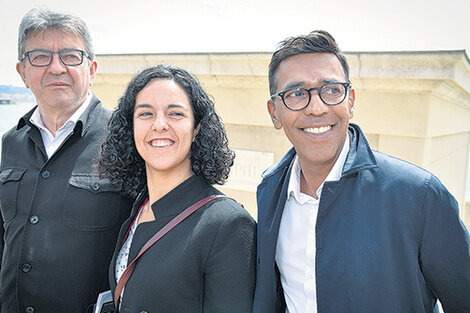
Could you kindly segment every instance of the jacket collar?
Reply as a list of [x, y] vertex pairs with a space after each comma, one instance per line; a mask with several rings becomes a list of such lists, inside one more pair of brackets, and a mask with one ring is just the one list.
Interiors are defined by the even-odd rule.
[[370, 169], [377, 168], [377, 163], [372, 151], [366, 138], [359, 126], [356, 124], [350, 123], [349, 128], [350, 140], [350, 148], [348, 154], [342, 173], [342, 177], [348, 176], [356, 173], [361, 171]]
[[185, 209], [202, 198], [201, 195], [205, 194], [209, 186], [202, 175], [193, 175], [184, 181], [164, 196], [150, 205], [156, 219], [163, 217], [175, 216], [180, 213]]
[[[175, 216], [194, 203], [201, 199], [201, 195], [206, 194], [208, 189], [210, 186], [201, 175], [193, 175], [184, 181], [160, 199], [150, 205], [156, 219], [162, 217]], [[146, 186], [139, 194], [134, 202], [131, 215], [134, 216], [138, 211], [145, 200], [148, 196], [148, 190]]]
[[[82, 138], [91, 127], [100, 114], [103, 109], [102, 107], [97, 107], [100, 102], [96, 96], [92, 93], [92, 98], [90, 103], [88, 107], [82, 115], [78, 119], [74, 129], [79, 131]], [[36, 127], [30, 121], [30, 119], [37, 107], [37, 105], [22, 117], [20, 119], [17, 125], [17, 131], [26, 125], [28, 125], [31, 127]]]
[[[357, 124], [350, 123], [349, 127], [350, 145], [349, 151], [342, 171], [342, 177], [348, 176], [364, 170], [372, 169], [377, 167], [377, 163], [372, 151], [365, 136], [360, 128]], [[281, 171], [283, 172], [287, 170], [293, 161], [296, 152], [293, 146], [283, 157], [280, 161], [267, 169], [262, 174], [263, 178], [267, 178]]]

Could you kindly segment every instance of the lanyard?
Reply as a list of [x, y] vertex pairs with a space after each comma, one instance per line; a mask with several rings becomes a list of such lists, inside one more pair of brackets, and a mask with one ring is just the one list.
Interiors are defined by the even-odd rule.
[[212, 195], [200, 200], [189, 207], [182, 212], [174, 218], [168, 223], [151, 238], [147, 242], [141, 249], [139, 253], [132, 262], [128, 265], [126, 269], [121, 276], [119, 280], [115, 289], [114, 296], [114, 300], [115, 306], [116, 308], [122, 291], [125, 285], [129, 279], [135, 267], [137, 260], [153, 245], [168, 232], [201, 207], [207, 203], [213, 200], [220, 198], [230, 198], [223, 195]]

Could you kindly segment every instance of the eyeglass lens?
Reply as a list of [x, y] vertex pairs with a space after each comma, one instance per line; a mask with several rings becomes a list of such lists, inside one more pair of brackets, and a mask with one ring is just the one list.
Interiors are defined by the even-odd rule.
[[51, 51], [47, 50], [34, 50], [27, 53], [30, 63], [35, 66], [45, 66], [49, 65], [52, 61], [53, 55], [55, 53], [59, 53], [59, 57], [63, 64], [69, 66], [73, 66], [80, 65], [83, 61], [83, 53], [81, 50], [67, 49], [68, 50], [63, 50], [56, 52]]
[[321, 100], [328, 105], [334, 105], [338, 104], [343, 101], [346, 93], [346, 88], [343, 84], [335, 83], [327, 84], [320, 87], [312, 88], [313, 89], [298, 88], [285, 92], [283, 96], [284, 103], [291, 109], [295, 110], [299, 110], [305, 108], [309, 104], [311, 97], [311, 93], [316, 89], [317, 89]]

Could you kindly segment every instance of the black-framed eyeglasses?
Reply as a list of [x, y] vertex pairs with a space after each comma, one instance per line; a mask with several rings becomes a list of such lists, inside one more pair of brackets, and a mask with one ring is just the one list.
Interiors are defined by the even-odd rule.
[[84, 56], [89, 58], [89, 54], [85, 51], [76, 49], [65, 49], [58, 51], [53, 51], [41, 49], [36, 49], [29, 51], [25, 52], [23, 56], [23, 61], [27, 56], [29, 62], [32, 66], [41, 67], [45, 67], [50, 65], [53, 58], [53, 54], [58, 54], [60, 60], [64, 65], [69, 66], [77, 66], [83, 63]]
[[271, 98], [278, 96], [281, 98], [285, 106], [289, 109], [293, 111], [297, 111], [302, 110], [308, 106], [311, 100], [312, 95], [312, 91], [318, 90], [318, 94], [323, 103], [332, 106], [336, 105], [344, 101], [346, 97], [348, 89], [351, 85], [350, 83], [346, 82], [336, 82], [334, 83], [328, 83], [323, 85], [319, 87], [314, 87], [309, 89], [303, 88], [291, 88], [273, 95], [271, 95]]

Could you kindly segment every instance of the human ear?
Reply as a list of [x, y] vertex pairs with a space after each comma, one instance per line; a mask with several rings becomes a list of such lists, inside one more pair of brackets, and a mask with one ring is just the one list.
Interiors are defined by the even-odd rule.
[[194, 128], [193, 132], [192, 141], [193, 143], [199, 131], [200, 127], [200, 122], [196, 128]]
[[352, 119], [353, 117], [355, 102], [355, 91], [352, 87], [348, 97], [348, 105], [349, 115], [350, 115], [349, 119]]
[[21, 62], [17, 62], [16, 67], [17, 72], [18, 72], [22, 79], [26, 87], [26, 88], [30, 88], [29, 87], [27, 83], [25, 72], [24, 64]]
[[95, 60], [91, 61], [90, 70], [89, 68], [90, 72], [90, 86], [91, 88], [97, 69], [97, 62], [98, 61]]
[[267, 105], [268, 111], [271, 117], [274, 127], [278, 130], [280, 130], [282, 127], [282, 123], [279, 117], [279, 115], [277, 111], [276, 105], [273, 100], [269, 99], [267, 102]]

